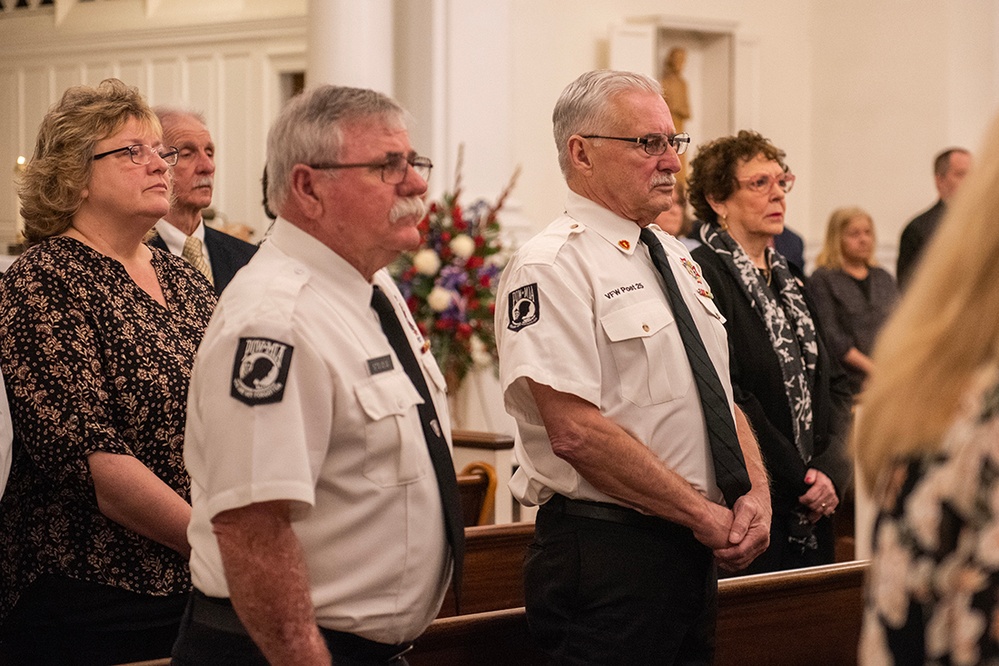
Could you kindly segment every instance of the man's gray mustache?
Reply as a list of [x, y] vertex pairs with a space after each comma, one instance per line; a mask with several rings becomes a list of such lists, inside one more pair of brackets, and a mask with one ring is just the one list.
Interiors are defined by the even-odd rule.
[[422, 199], [414, 197], [401, 199], [394, 204], [391, 210], [389, 219], [391, 223], [395, 223], [405, 217], [412, 216], [422, 219], [426, 213], [426, 205]]

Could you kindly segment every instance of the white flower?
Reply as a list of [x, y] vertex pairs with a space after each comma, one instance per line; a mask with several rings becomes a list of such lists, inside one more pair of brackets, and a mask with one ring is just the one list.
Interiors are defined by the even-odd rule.
[[436, 285], [427, 296], [427, 303], [432, 310], [436, 312], [442, 312], [448, 308], [451, 304], [453, 299], [453, 292], [444, 288]]
[[452, 252], [461, 259], [467, 259], [472, 256], [475, 250], [475, 241], [467, 234], [458, 234], [450, 241], [449, 246]]
[[486, 367], [492, 365], [493, 361], [493, 357], [489, 352], [485, 344], [478, 335], [473, 334], [469, 340], [470, 354], [474, 364], [481, 367]]
[[505, 265], [507, 258], [504, 252], [499, 252], [493, 254], [486, 257], [484, 261], [485, 265], [497, 267], [501, 268]]
[[441, 260], [435, 251], [429, 248], [425, 248], [418, 251], [413, 257], [413, 266], [418, 273], [423, 275], [430, 276], [436, 275], [441, 266]]

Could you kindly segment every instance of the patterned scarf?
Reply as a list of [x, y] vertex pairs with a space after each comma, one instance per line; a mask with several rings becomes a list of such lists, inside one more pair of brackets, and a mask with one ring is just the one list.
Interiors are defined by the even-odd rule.
[[792, 416], [796, 446], [805, 464], [810, 461], [814, 451], [813, 413], [810, 387], [814, 385], [818, 346], [815, 326], [803, 297], [798, 280], [790, 273], [785, 257], [768, 247], [766, 251], [766, 259], [771, 268], [777, 299], [761, 281], [759, 271], [739, 244], [726, 232], [713, 225], [703, 224], [700, 230], [701, 241], [715, 251], [734, 277], [753, 308], [761, 316], [778, 359]]

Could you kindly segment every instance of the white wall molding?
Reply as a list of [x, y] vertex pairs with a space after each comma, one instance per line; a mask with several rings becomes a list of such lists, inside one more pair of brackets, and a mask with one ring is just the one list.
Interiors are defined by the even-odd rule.
[[[91, 52], [108, 53], [159, 48], [182, 52], [190, 48], [207, 47], [240, 42], [249, 43], [286, 39], [304, 40], [307, 26], [307, 17], [300, 17], [238, 21], [221, 24], [192, 25], [163, 27], [137, 27], [126, 32], [98, 32], [83, 34], [63, 34], [56, 31], [31, 29], [24, 31], [12, 30], [10, 34], [5, 33], [2, 51], [6, 66], [18, 60], [42, 60]], [[304, 53], [304, 41], [299, 47]], [[0, 28], [5, 24], [0, 20]]]

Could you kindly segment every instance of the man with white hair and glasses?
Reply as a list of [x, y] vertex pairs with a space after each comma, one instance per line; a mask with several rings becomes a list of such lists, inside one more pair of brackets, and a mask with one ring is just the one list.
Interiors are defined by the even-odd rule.
[[539, 505], [535, 538], [525, 562], [525, 600], [530, 631], [557, 664], [711, 664], [713, 652], [716, 603], [716, 562], [728, 569], [742, 568], [767, 547], [770, 517], [767, 479], [753, 435], [732, 402], [725, 331], [711, 295], [683, 244], [652, 224], [672, 203], [680, 157], [691, 139], [677, 132], [659, 84], [647, 76], [615, 71], [586, 72], [563, 91], [552, 116], [560, 165], [569, 189], [565, 213], [516, 252], [499, 283], [496, 327], [505, 407], [518, 421], [517, 458], [521, 465], [509, 485], [522, 504]]
[[173, 654], [175, 664], [331, 664], [344, 665], [405, 664], [405, 652], [437, 614], [452, 576], [460, 581], [463, 528], [452, 459], [444, 379], [385, 267], [404, 251], [417, 247], [431, 162], [411, 149], [403, 111], [393, 100], [370, 90], [323, 85], [289, 101], [268, 134], [267, 205], [278, 215], [268, 239], [222, 295], [196, 361], [189, 403], [185, 460], [192, 477], [191, 566], [195, 589]]

